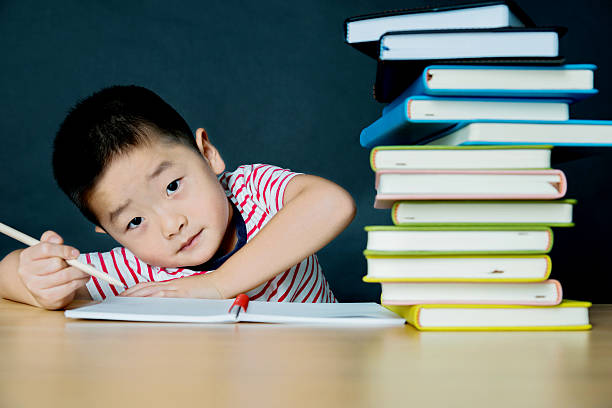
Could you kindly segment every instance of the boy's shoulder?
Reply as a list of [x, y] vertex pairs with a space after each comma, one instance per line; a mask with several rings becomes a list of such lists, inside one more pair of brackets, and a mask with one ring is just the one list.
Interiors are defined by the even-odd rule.
[[219, 180], [227, 195], [232, 201], [240, 207], [248, 206], [252, 209], [254, 205], [258, 206], [271, 215], [275, 214], [282, 206], [284, 194], [287, 185], [292, 178], [300, 174], [284, 168], [268, 164], [257, 163], [253, 164], [241, 165], [233, 171], [224, 172], [220, 175]]
[[219, 180], [230, 188], [233, 185], [247, 184], [253, 186], [256, 182], [256, 187], [262, 187], [262, 182], [272, 182], [281, 176], [288, 177], [299, 174], [287, 169], [275, 165], [267, 164], [258, 163], [254, 164], [249, 164], [241, 165], [232, 171], [225, 171], [219, 176]]

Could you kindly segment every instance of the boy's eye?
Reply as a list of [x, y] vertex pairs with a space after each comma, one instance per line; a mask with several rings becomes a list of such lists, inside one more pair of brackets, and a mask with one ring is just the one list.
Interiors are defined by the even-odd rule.
[[172, 182], [167, 186], [166, 190], [169, 195], [175, 192], [179, 188], [180, 184], [180, 179], [177, 179]]
[[130, 229], [132, 229], [136, 227], [141, 224], [142, 220], [142, 217], [134, 217], [129, 223], [127, 228]]

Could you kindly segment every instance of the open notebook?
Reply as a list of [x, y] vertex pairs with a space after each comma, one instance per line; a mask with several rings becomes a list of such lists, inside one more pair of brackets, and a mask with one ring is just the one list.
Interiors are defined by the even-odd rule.
[[289, 303], [249, 301], [247, 295], [239, 295], [236, 299], [216, 300], [181, 298], [117, 297], [109, 298], [102, 302], [66, 311], [65, 316], [69, 318], [156, 322], [215, 323], [258, 322], [270, 323], [317, 324], [352, 326], [383, 325], [401, 325], [405, 323], [404, 319], [376, 303]]

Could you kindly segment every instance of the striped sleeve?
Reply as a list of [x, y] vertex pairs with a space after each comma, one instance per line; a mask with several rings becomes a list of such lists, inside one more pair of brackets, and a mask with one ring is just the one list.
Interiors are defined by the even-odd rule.
[[[151, 271], [151, 267], [145, 264], [134, 256], [130, 251], [122, 247], [117, 247], [108, 252], [97, 252], [83, 253], [79, 255], [78, 260], [84, 263], [93, 265], [97, 269], [102, 272], [108, 274], [122, 282], [126, 287], [131, 287], [138, 283], [154, 280]], [[124, 290], [125, 288], [117, 287], [95, 277], [91, 277], [86, 286], [93, 300], [103, 300], [109, 297], [116, 296]]]
[[284, 192], [290, 180], [301, 173], [293, 172], [287, 169], [265, 164], [254, 164], [246, 167], [245, 172], [245, 185], [253, 201], [260, 207], [265, 209], [271, 215], [275, 215], [283, 206]]

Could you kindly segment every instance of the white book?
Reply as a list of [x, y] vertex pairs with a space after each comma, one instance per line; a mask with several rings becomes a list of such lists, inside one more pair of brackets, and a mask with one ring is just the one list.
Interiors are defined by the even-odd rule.
[[555, 305], [560, 303], [562, 299], [562, 291], [560, 283], [552, 279], [541, 282], [516, 283], [508, 282], [497, 283], [465, 282], [382, 282], [381, 302], [386, 305], [444, 304], [501, 304], [524, 305]]
[[548, 144], [558, 146], [584, 146], [588, 147], [605, 146], [612, 146], [612, 121], [604, 120], [570, 120], [562, 123], [534, 122], [517, 123], [513, 122], [473, 122], [445, 134], [429, 142], [428, 145], [444, 145], [457, 146], [471, 144], [503, 143], [512, 144]]
[[370, 156], [371, 167], [374, 171], [381, 170], [408, 169], [408, 170], [429, 169], [545, 169], [551, 168], [551, 146], [534, 146], [530, 148], [510, 146], [506, 147], [494, 146], [459, 147], [431, 146], [380, 146], [372, 149]]
[[425, 60], [448, 59], [492, 58], [525, 57], [557, 57], [559, 53], [559, 35], [555, 30], [533, 29], [509, 29], [475, 30], [421, 31], [387, 32], [380, 39], [380, 60]]
[[400, 201], [394, 203], [391, 212], [393, 222], [397, 225], [403, 225], [460, 224], [536, 224], [552, 226], [573, 226], [573, 207], [577, 201], [572, 199], [564, 200], [550, 200], [540, 201], [536, 200], [522, 201], [494, 201], [490, 200], [472, 201]]
[[489, 282], [512, 281], [516, 282], [539, 281], [547, 279], [551, 270], [551, 259], [545, 255], [527, 256], [529, 255], [511, 256], [492, 255], [488, 256], [376, 256], [366, 255], [367, 263], [367, 275], [362, 279], [366, 282], [413, 281], [485, 281]]
[[391, 226], [366, 226], [367, 238], [366, 255], [411, 254], [450, 254], [513, 253], [547, 253], [552, 247], [552, 230], [547, 227], [485, 227], [413, 227]]
[[255, 322], [296, 324], [352, 326], [387, 325], [404, 325], [404, 319], [375, 303], [298, 303], [249, 301], [243, 302], [244, 309], [236, 303], [236, 299], [218, 300], [183, 298], [122, 297], [111, 297], [102, 302], [64, 311], [67, 318], [84, 319], [150, 322], [200, 323], [222, 323]]

